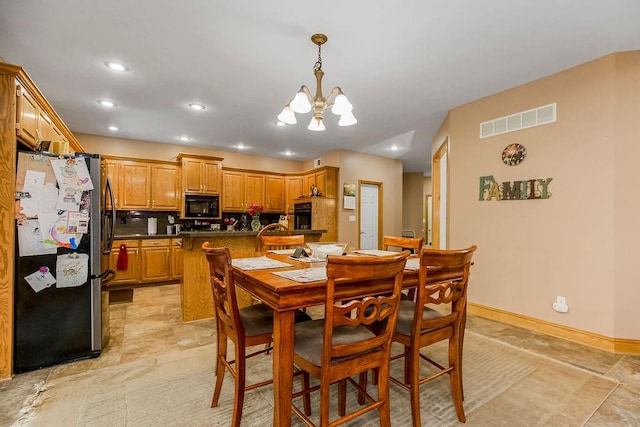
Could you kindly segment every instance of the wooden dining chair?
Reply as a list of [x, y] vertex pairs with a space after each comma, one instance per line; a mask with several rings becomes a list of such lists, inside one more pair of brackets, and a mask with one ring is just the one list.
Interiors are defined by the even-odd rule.
[[[470, 268], [476, 245], [460, 250], [446, 250], [424, 249], [421, 253], [417, 297], [416, 301], [401, 300], [393, 341], [401, 343], [404, 347], [404, 353], [393, 358], [404, 357], [404, 382], [393, 377], [389, 379], [410, 392], [413, 426], [421, 426], [419, 387], [424, 384], [445, 374], [449, 374], [452, 394], [457, 416], [460, 422], [466, 422], [463, 405], [462, 372], [462, 348], [466, 318], [467, 291]], [[419, 349], [444, 340], [448, 340], [448, 365], [444, 366], [421, 353]], [[421, 358], [439, 369], [436, 373], [425, 378], [419, 376]], [[446, 280], [431, 284], [426, 284], [430, 269], [445, 273]], [[437, 311], [427, 305], [437, 305], [444, 309]]]
[[383, 236], [383, 250], [390, 250], [391, 247], [396, 247], [402, 250], [409, 249], [415, 254], [419, 254], [422, 250], [424, 243], [424, 237], [419, 238], [388, 236]]
[[[242, 308], [238, 307], [234, 282], [232, 276], [232, 258], [228, 248], [213, 248], [206, 242], [201, 246], [209, 265], [216, 321], [217, 341], [216, 370], [216, 382], [211, 407], [217, 407], [223, 383], [225, 368], [230, 372], [235, 381], [234, 407], [232, 417], [232, 426], [240, 426], [245, 392], [272, 383], [272, 380], [246, 385], [245, 372], [246, 360], [254, 356], [265, 353], [271, 349], [269, 345], [273, 340], [273, 309], [263, 304], [256, 304]], [[227, 357], [227, 342], [229, 338], [234, 342], [235, 359], [230, 361]], [[247, 354], [246, 348], [262, 344], [267, 345], [264, 349]], [[296, 321], [310, 320], [310, 317], [301, 311], [296, 311]]]
[[[409, 249], [411, 250], [413, 254], [417, 254], [421, 253], [424, 243], [424, 238], [388, 236], [383, 236], [383, 249], [387, 251], [394, 247], [399, 248], [402, 250]], [[415, 289], [409, 289], [407, 293], [404, 293], [400, 296], [405, 299], [415, 300]]]
[[[295, 325], [294, 346], [294, 364], [304, 372], [307, 384], [308, 373], [320, 379], [320, 385], [313, 388], [305, 388], [293, 397], [305, 396], [305, 406], [310, 392], [320, 389], [320, 426], [339, 425], [374, 409], [379, 409], [380, 426], [390, 426], [389, 377], [390, 347], [396, 320], [405, 263], [410, 251], [405, 251], [396, 255], [380, 257], [356, 257], [328, 256], [326, 269], [327, 277], [325, 309], [324, 319], [303, 322]], [[378, 367], [378, 399], [374, 399], [351, 377]], [[347, 382], [355, 386], [361, 396], [368, 401], [368, 405], [348, 414], [345, 407]], [[338, 419], [329, 422], [329, 385], [338, 382]], [[373, 332], [366, 326], [383, 320], [387, 321], [386, 328]], [[314, 425], [307, 415], [293, 405], [293, 411], [308, 425]], [[345, 280], [354, 282], [336, 290], [336, 282]], [[370, 289], [375, 283], [375, 291]]]
[[[292, 247], [304, 245], [304, 235], [292, 235], [288, 227], [279, 223], [273, 223], [266, 226], [260, 231], [256, 237], [255, 246], [255, 252], [263, 252], [272, 249], [288, 249]], [[283, 232], [283, 234], [273, 235], [265, 235], [266, 232], [271, 231], [278, 231], [278, 230]]]

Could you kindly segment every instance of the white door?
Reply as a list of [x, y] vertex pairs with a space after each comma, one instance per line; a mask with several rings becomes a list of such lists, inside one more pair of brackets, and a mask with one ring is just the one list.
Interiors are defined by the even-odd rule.
[[379, 202], [378, 198], [379, 188], [377, 185], [363, 183], [360, 187], [360, 249], [378, 249], [378, 222]]

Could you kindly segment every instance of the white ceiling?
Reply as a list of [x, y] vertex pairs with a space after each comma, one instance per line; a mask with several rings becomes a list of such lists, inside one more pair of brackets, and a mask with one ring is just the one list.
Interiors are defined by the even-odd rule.
[[[328, 0], [314, 3], [297, 0], [264, 1], [159, 0], [0, 0], [0, 58], [24, 67], [72, 131], [176, 144], [181, 134], [194, 138], [185, 144], [231, 151], [240, 141], [250, 147], [250, 154], [278, 157], [288, 148], [296, 153], [295, 160], [309, 159], [339, 148], [402, 159], [405, 172], [430, 172], [430, 145], [449, 108], [540, 78], [613, 52], [639, 49], [640, 40], [640, 0], [447, 0], [406, 0], [401, 2], [362, 0]], [[338, 127], [336, 116], [325, 112], [326, 132], [310, 132], [306, 128], [312, 114], [298, 115], [298, 125], [278, 127], [273, 124], [282, 108], [304, 83], [315, 93], [313, 70], [318, 50], [309, 37], [316, 32], [326, 33], [329, 39], [322, 49], [324, 95], [338, 84], [351, 100], [358, 123], [350, 127]], [[127, 73], [116, 73], [104, 67], [104, 60], [122, 60], [132, 69]], [[99, 98], [113, 99], [119, 106], [107, 111], [96, 103]], [[185, 107], [191, 102], [204, 103], [208, 109], [197, 113]], [[120, 128], [117, 134], [106, 129], [112, 123]], [[402, 147], [393, 153], [387, 148], [394, 143]]]

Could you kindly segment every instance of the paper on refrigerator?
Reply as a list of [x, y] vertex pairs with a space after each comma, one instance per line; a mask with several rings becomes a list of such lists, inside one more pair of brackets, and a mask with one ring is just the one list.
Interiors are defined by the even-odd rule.
[[57, 282], [56, 287], [60, 288], [69, 287], [77, 287], [86, 283], [88, 279], [89, 265], [89, 258], [88, 254], [70, 253], [72, 254], [59, 255], [57, 258], [56, 272]]
[[57, 251], [57, 244], [49, 243], [45, 243], [40, 229], [39, 220], [37, 219], [28, 219], [23, 221], [19, 221], [17, 229], [18, 239], [18, 249], [20, 257], [27, 256], [31, 256], [49, 254], [55, 254]]

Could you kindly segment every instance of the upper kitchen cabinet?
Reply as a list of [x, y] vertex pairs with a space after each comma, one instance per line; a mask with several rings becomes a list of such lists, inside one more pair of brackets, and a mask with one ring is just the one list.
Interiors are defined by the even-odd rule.
[[[15, 126], [17, 139], [31, 149], [37, 149], [40, 141], [67, 142], [69, 151], [83, 152], [82, 147], [73, 136], [42, 95], [28, 80], [17, 78], [15, 82], [16, 118]], [[0, 63], [0, 71], [8, 65]], [[58, 146], [50, 146], [51, 151]]]
[[285, 200], [285, 176], [266, 175], [265, 188], [265, 210], [269, 212], [281, 213], [286, 211]]
[[182, 190], [184, 193], [199, 194], [220, 194], [222, 186], [222, 178], [221, 171], [223, 158], [221, 158], [179, 153], [178, 159], [182, 164]]
[[180, 202], [181, 198], [179, 190], [180, 174], [180, 169], [178, 164], [170, 162], [154, 162], [123, 158], [105, 157], [105, 163], [106, 173], [110, 180], [117, 210], [139, 210], [176, 211], [180, 210]]
[[295, 200], [301, 197], [308, 195], [308, 188], [305, 192], [304, 187], [304, 176], [286, 176], [286, 204], [285, 208], [287, 213], [293, 213]]
[[222, 211], [228, 212], [239, 211], [246, 211], [252, 202], [265, 207], [265, 212], [280, 213], [284, 213], [285, 209], [285, 180], [284, 175], [265, 173], [255, 171], [251, 171], [231, 169], [224, 169], [222, 174], [223, 176], [223, 186]]
[[338, 168], [334, 167], [323, 167], [316, 170], [308, 172], [304, 174], [304, 182], [305, 188], [303, 188], [305, 195], [310, 195], [311, 187], [315, 184], [321, 196], [332, 198], [336, 198], [338, 193], [337, 188], [337, 174]]

